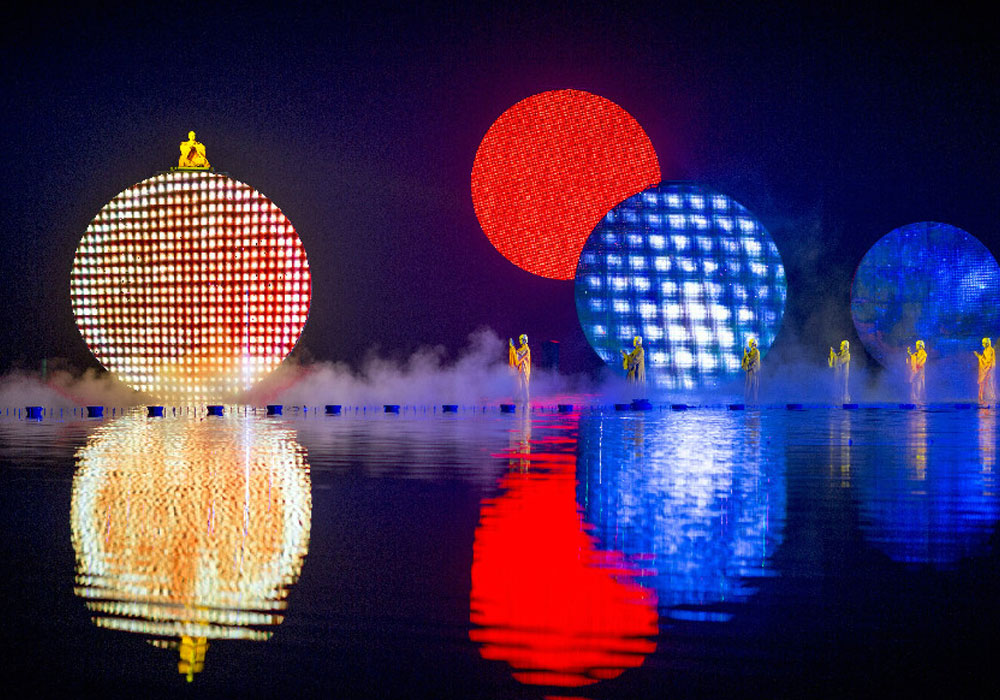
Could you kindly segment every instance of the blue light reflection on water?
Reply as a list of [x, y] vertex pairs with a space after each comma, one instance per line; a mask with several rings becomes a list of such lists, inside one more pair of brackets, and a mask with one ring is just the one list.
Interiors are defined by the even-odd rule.
[[[784, 430], [780, 421], [767, 414], [716, 411], [708, 412], [642, 414], [625, 417], [596, 414], [584, 417], [580, 423], [579, 462], [580, 475], [579, 500], [599, 540], [641, 561], [649, 571], [662, 607], [702, 605], [744, 598], [753, 591], [748, 585], [750, 577], [771, 575], [768, 558], [782, 542], [785, 514], [785, 465], [780, 443], [762, 435], [762, 421], [768, 430]], [[704, 612], [701, 619], [724, 619]]]
[[974, 411], [931, 411], [888, 412], [881, 416], [877, 428], [870, 422], [860, 426], [860, 443], [854, 449], [858, 458], [855, 482], [863, 528], [869, 541], [895, 561], [949, 567], [964, 557], [981, 553], [1000, 514], [996, 477], [997, 416], [995, 410]]

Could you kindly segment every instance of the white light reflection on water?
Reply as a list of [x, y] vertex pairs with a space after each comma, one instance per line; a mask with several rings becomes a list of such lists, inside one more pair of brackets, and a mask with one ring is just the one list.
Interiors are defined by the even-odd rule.
[[180, 645], [183, 665], [185, 652], [200, 644], [198, 664], [192, 661], [182, 672], [198, 671], [203, 660], [205, 640], [218, 638], [264, 640], [273, 634], [269, 628], [282, 622], [289, 587], [297, 582], [308, 546], [311, 520], [310, 476], [304, 450], [296, 443], [294, 431], [280, 423], [243, 418], [152, 420], [134, 414], [98, 426], [77, 453], [71, 511], [72, 538], [77, 560], [76, 594], [86, 600], [96, 626], [151, 636], [162, 646]]
[[[579, 457], [580, 501], [601, 542], [642, 560], [658, 593], [661, 608], [703, 605], [744, 598], [754, 591], [747, 584], [748, 577], [771, 575], [768, 559], [782, 541], [785, 516], [785, 471], [783, 450], [771, 448], [771, 437], [762, 438], [761, 421], [772, 431], [783, 429], [778, 422], [756, 412], [691, 411], [625, 415], [589, 415], [581, 419]], [[711, 620], [729, 619], [725, 613], [674, 609], [671, 616]]]

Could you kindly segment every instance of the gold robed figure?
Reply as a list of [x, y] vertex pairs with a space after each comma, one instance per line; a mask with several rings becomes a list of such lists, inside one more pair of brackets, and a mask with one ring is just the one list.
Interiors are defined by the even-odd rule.
[[990, 338], [983, 338], [982, 343], [984, 349], [982, 355], [978, 352], [974, 352], [978, 359], [978, 373], [977, 380], [979, 389], [978, 396], [978, 400], [980, 404], [989, 404], [995, 401], [995, 385], [994, 380], [995, 358], [995, 350], [992, 346]]
[[188, 140], [180, 143], [180, 156], [178, 164], [178, 168], [195, 169], [210, 169], [210, 164], [207, 158], [204, 145], [196, 140], [196, 135], [194, 131], [190, 131], [188, 135]]

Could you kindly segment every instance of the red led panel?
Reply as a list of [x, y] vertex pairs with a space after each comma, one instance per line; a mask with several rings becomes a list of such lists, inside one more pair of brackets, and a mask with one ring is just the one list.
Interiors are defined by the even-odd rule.
[[100, 362], [126, 384], [153, 397], [172, 402], [193, 402], [233, 399], [272, 371], [291, 352], [306, 322], [311, 298], [311, 281], [305, 252], [293, 225], [269, 199], [247, 185], [217, 173], [181, 171], [157, 175], [120, 193], [93, 219], [77, 249], [71, 275], [71, 299], [76, 322], [89, 347]]
[[661, 181], [658, 157], [645, 131], [629, 113], [605, 98], [578, 90], [559, 90], [542, 93], [522, 100], [503, 113], [488, 130], [476, 154], [472, 174], [472, 198], [476, 215], [489, 240], [508, 260], [525, 270], [552, 279], [572, 280], [584, 241], [604, 215], [627, 198]]

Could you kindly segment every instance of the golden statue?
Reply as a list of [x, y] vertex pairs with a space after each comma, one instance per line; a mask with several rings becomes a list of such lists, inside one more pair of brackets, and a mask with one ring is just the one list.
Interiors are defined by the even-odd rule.
[[757, 405], [759, 399], [759, 395], [761, 360], [760, 352], [755, 339], [750, 338], [748, 342], [748, 346], [744, 351], [741, 367], [746, 372], [745, 387], [745, 401], [749, 404]]
[[627, 371], [626, 379], [629, 384], [644, 384], [646, 378], [645, 373], [644, 350], [642, 346], [642, 340], [640, 336], [635, 336], [633, 340], [634, 349], [630, 352], [620, 351], [623, 359], [623, 368]]
[[509, 342], [509, 364], [515, 371], [517, 375], [517, 386], [516, 397], [519, 402], [526, 403], [529, 399], [529, 389], [531, 370], [531, 360], [530, 349], [528, 345], [528, 337], [522, 333], [519, 337], [519, 345], [516, 349], [511, 338]]
[[850, 403], [849, 386], [850, 354], [850, 348], [849, 341], [844, 340], [841, 342], [839, 352], [835, 351], [831, 346], [828, 361], [829, 366], [834, 369], [834, 380], [836, 395], [841, 403]]
[[188, 169], [210, 169], [210, 164], [207, 159], [204, 145], [196, 140], [196, 135], [194, 131], [190, 131], [188, 135], [188, 140], [180, 144], [180, 151], [181, 155], [179, 159], [178, 167]]
[[920, 403], [924, 401], [925, 391], [925, 367], [928, 357], [923, 340], [916, 340], [916, 352], [911, 352], [909, 346], [907, 349], [907, 364], [909, 371], [909, 379], [911, 390], [911, 401], [914, 403]]
[[995, 399], [994, 377], [995, 359], [995, 351], [992, 346], [990, 338], [983, 338], [982, 343], [984, 350], [982, 354], [974, 352], [978, 359], [978, 379], [979, 391], [978, 400], [980, 404], [992, 403]]

